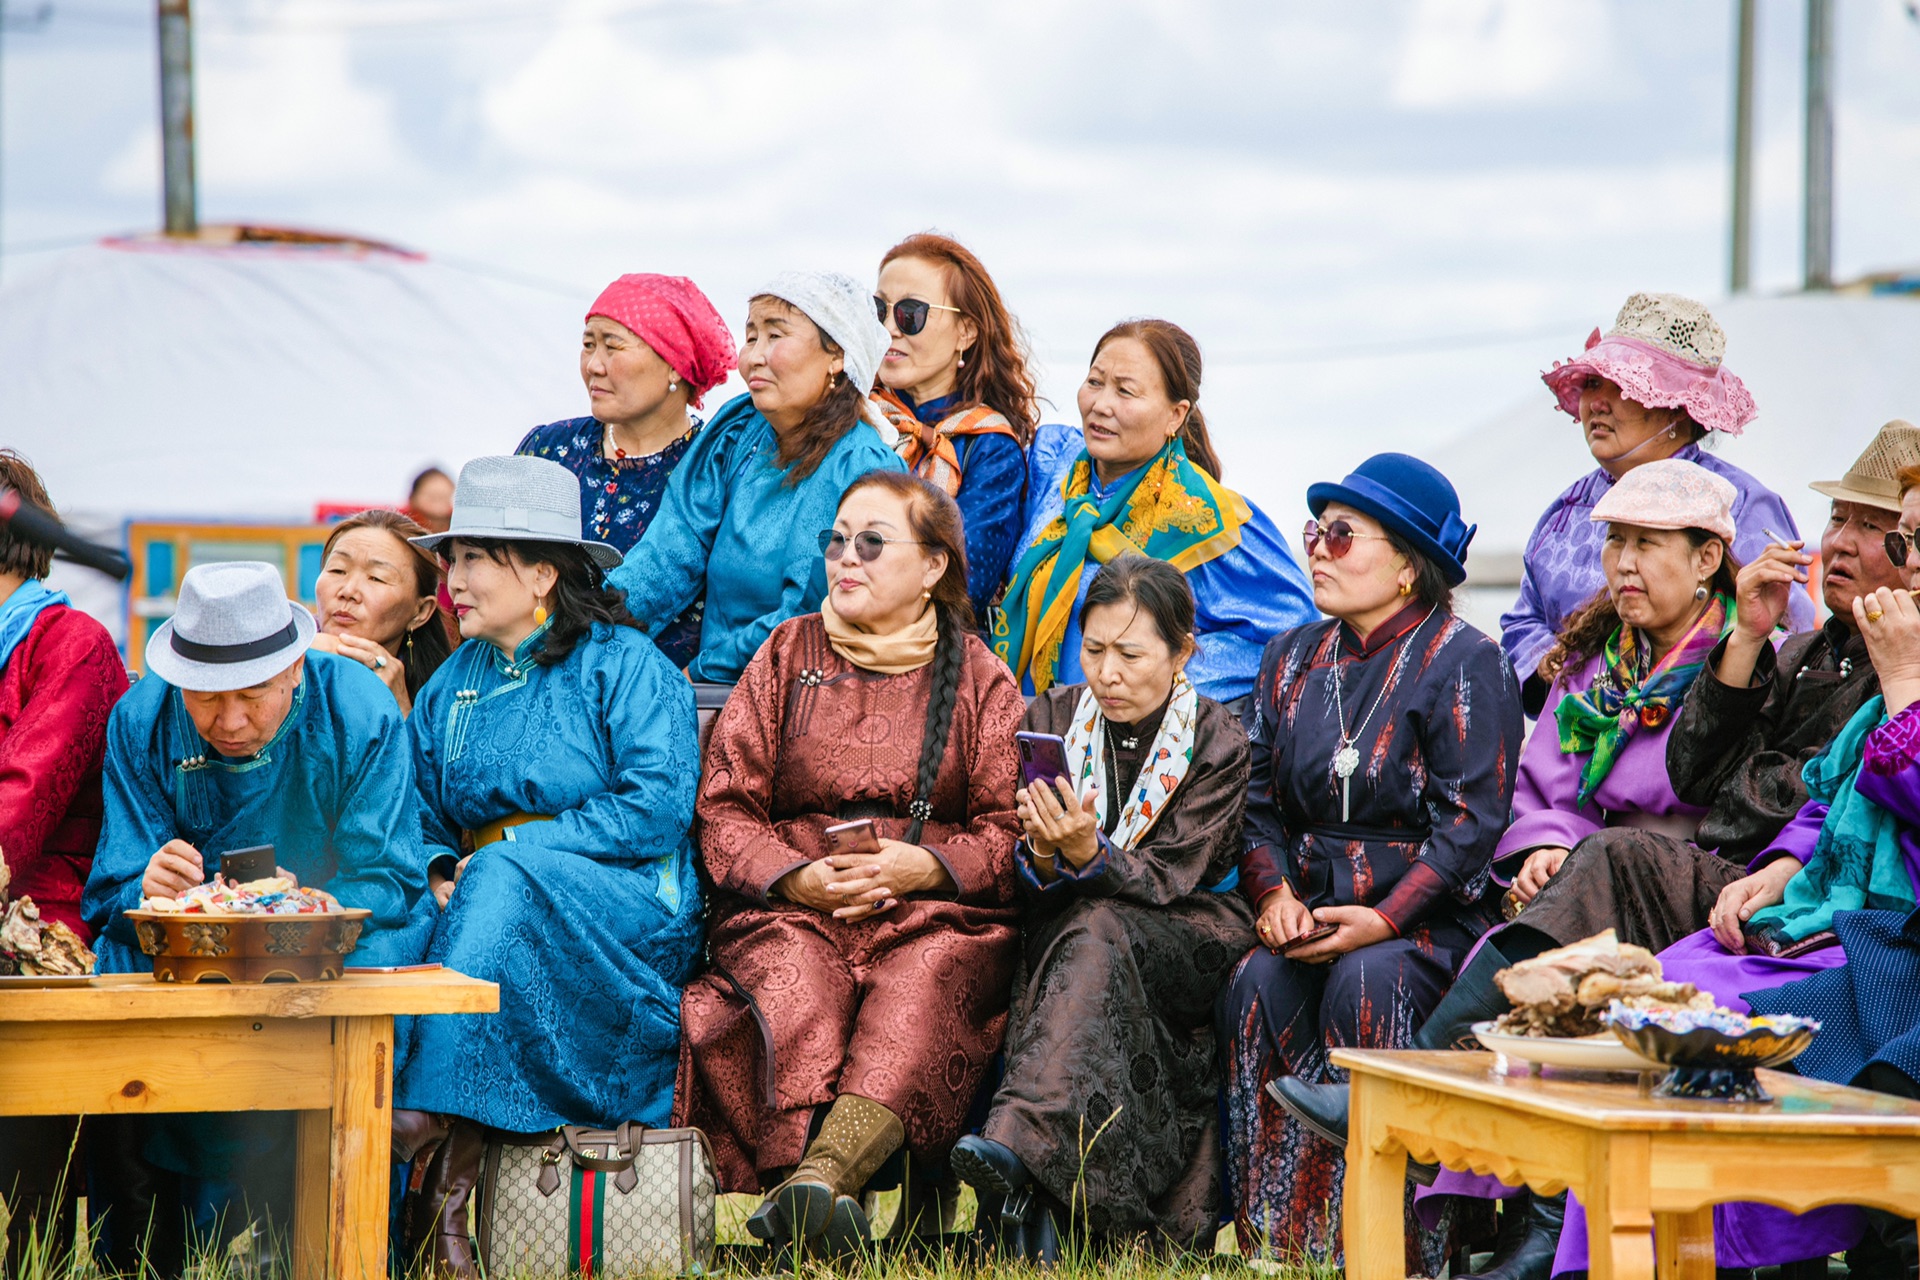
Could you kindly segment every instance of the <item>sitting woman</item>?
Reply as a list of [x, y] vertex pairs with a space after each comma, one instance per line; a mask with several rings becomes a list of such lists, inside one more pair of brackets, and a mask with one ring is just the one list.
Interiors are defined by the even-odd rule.
[[731, 685], [779, 623], [810, 611], [826, 594], [826, 579], [815, 533], [831, 523], [839, 498], [853, 480], [872, 470], [902, 470], [903, 463], [862, 416], [889, 337], [873, 315], [871, 295], [843, 274], [794, 272], [782, 275], [752, 299], [737, 367], [750, 392], [726, 404], [696, 436], [662, 495], [660, 511], [608, 581], [626, 592], [628, 607], [656, 638], [696, 602], [705, 601], [698, 651], [684, 668], [690, 680]]
[[1082, 681], [1079, 612], [1097, 566], [1131, 550], [1168, 562], [1187, 575], [1195, 599], [1197, 652], [1187, 669], [1197, 690], [1226, 704], [1245, 699], [1253, 687], [1262, 647], [1272, 636], [1314, 618], [1308, 584], [1269, 517], [1220, 483], [1221, 468], [1199, 407], [1202, 362], [1198, 345], [1186, 331], [1162, 319], [1123, 321], [1101, 337], [1078, 395], [1082, 429], [1049, 423], [1038, 434], [1031, 449], [1027, 529], [993, 629], [993, 645], [1031, 694]]
[[404, 515], [385, 509], [368, 509], [340, 522], [328, 536], [315, 586], [317, 631], [311, 648], [361, 662], [383, 681], [406, 716], [417, 694], [452, 651], [446, 616], [437, 605], [442, 575], [435, 556], [409, 543], [429, 532]]
[[901, 435], [896, 447], [913, 473], [934, 482], [956, 499], [965, 525], [970, 595], [976, 618], [985, 619], [1003, 584], [1020, 529], [1027, 470], [1025, 449], [1038, 419], [1022, 333], [983, 264], [959, 242], [938, 234], [916, 234], [898, 243], [883, 256], [875, 294], [876, 309], [892, 340], [881, 365], [875, 400]]
[[[1401, 1048], [1438, 1002], [1475, 939], [1494, 922], [1484, 899], [1494, 848], [1507, 823], [1523, 732], [1517, 683], [1497, 644], [1451, 612], [1451, 589], [1465, 578], [1464, 558], [1474, 529], [1462, 522], [1452, 485], [1427, 463], [1402, 454], [1382, 454], [1366, 460], [1343, 484], [1316, 484], [1307, 493], [1314, 516], [1305, 533], [1316, 602], [1331, 618], [1278, 636], [1267, 646], [1249, 727], [1252, 762], [1240, 887], [1258, 909], [1259, 945], [1242, 960], [1220, 1005], [1227, 1074], [1228, 1163], [1241, 1250], [1339, 1259], [1342, 1154], [1287, 1116], [1264, 1087], [1277, 1076], [1334, 1079], [1327, 1055], [1335, 1047]], [[1445, 1242], [1409, 1226], [1409, 1274], [1439, 1274]]]
[[1026, 838], [1015, 855], [1030, 906], [1002, 1079], [981, 1136], [960, 1139], [951, 1164], [989, 1206], [1005, 1202], [1002, 1244], [1043, 1263], [1058, 1262], [1061, 1230], [1071, 1223], [1109, 1241], [1150, 1231], [1161, 1243], [1210, 1251], [1220, 1203], [1217, 1080], [1211, 1010], [1234, 964], [1253, 940], [1250, 907], [1235, 890], [1249, 762], [1245, 733], [1225, 707], [1198, 693], [1183, 671], [1194, 652], [1194, 606], [1185, 576], [1163, 561], [1125, 554], [1098, 571], [1081, 610], [1081, 685], [1053, 687], [1028, 708], [1026, 729], [1064, 738], [1068, 776], [1040, 778], [1016, 794]]
[[463, 1277], [475, 1274], [465, 1211], [481, 1162], [482, 1125], [524, 1133], [566, 1125], [667, 1124], [672, 1102], [680, 991], [699, 955], [701, 902], [689, 835], [694, 799], [695, 717], [692, 689], [642, 632], [601, 576], [620, 556], [611, 546], [579, 538], [578, 489], [563, 468], [541, 459], [492, 457], [473, 460], [461, 472], [450, 531], [417, 540], [449, 561], [448, 582], [466, 643], [421, 694], [410, 729], [433, 889], [442, 904], [427, 959], [502, 986], [499, 1014], [419, 1019], [395, 1085], [395, 1155], [402, 1160], [442, 1137], [424, 1179], [434, 1265]]
[[[582, 536], [611, 544], [624, 555], [638, 542], [660, 510], [666, 485], [704, 423], [696, 413], [705, 394], [725, 380], [737, 357], [728, 326], [703, 292], [687, 278], [652, 274], [626, 274], [609, 284], [590, 307], [584, 323], [579, 369], [591, 414], [533, 428], [514, 451], [555, 461], [575, 474], [581, 487]], [[684, 668], [698, 652], [703, 604], [698, 599], [655, 636], [656, 643], [677, 667]]]
[[722, 1191], [772, 1190], [747, 1227], [760, 1240], [849, 1250], [867, 1235], [858, 1195], [882, 1163], [904, 1144], [923, 1164], [944, 1162], [1000, 1046], [1019, 941], [1013, 913], [1016, 745], [1022, 702], [1008, 672], [973, 632], [959, 511], [944, 492], [917, 477], [881, 471], [851, 485], [830, 527], [816, 536], [834, 585], [820, 612], [784, 622], [754, 659], [712, 730], [699, 805], [702, 853], [713, 888], [709, 972], [686, 989], [675, 1122], [701, 1127], [712, 1140]]

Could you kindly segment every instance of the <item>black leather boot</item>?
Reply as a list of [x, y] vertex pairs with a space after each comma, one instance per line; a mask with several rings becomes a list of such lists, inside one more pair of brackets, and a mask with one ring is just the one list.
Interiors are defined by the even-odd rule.
[[1029, 1172], [1017, 1154], [1004, 1145], [978, 1135], [967, 1135], [958, 1140], [949, 1158], [949, 1163], [954, 1175], [983, 1193], [996, 1193], [1005, 1197], [1024, 1187], [1030, 1179]]
[[[1415, 1033], [1409, 1048], [1427, 1050], [1479, 1047], [1471, 1032], [1473, 1023], [1494, 1019], [1511, 1007], [1493, 979], [1498, 972], [1510, 966], [1510, 961], [1491, 942], [1483, 943], [1430, 1016]], [[1269, 1082], [1268, 1091], [1273, 1100], [1312, 1132], [1337, 1146], [1346, 1146], [1350, 1111], [1347, 1089], [1343, 1083], [1310, 1083], [1285, 1075]], [[1414, 1175], [1417, 1181], [1430, 1186], [1433, 1177]], [[1433, 1166], [1415, 1166], [1429, 1171]]]
[[1486, 1270], [1459, 1277], [1458, 1280], [1550, 1280], [1553, 1261], [1565, 1215], [1566, 1197], [1563, 1193], [1555, 1197], [1530, 1196], [1526, 1211], [1526, 1229], [1508, 1253], [1497, 1254]]

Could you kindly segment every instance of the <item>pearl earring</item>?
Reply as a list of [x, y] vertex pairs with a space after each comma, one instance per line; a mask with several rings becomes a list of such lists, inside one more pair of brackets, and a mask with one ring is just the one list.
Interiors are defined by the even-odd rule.
[[966, 362], [963, 354], [959, 359], [957, 367], [965, 367]]
[[1703, 581], [1696, 589], [1693, 597], [1698, 601], [1703, 601], [1707, 599], [1709, 594], [1708, 587]]

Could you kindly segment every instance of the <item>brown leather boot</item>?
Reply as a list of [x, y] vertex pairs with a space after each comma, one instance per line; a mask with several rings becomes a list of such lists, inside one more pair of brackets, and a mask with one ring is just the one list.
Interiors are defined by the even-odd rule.
[[392, 1113], [391, 1157], [393, 1163], [399, 1164], [410, 1163], [423, 1152], [427, 1151], [446, 1137], [452, 1120], [447, 1116], [419, 1111], [396, 1108]]
[[435, 1275], [460, 1280], [479, 1280], [469, 1225], [469, 1203], [479, 1175], [484, 1148], [484, 1133], [476, 1123], [452, 1117], [449, 1130], [427, 1166], [420, 1191], [420, 1212], [408, 1242], [408, 1252], [415, 1257], [427, 1252]]
[[[843, 1095], [835, 1101], [821, 1129], [793, 1173], [767, 1197], [776, 1213], [757, 1212], [747, 1226], [760, 1238], [797, 1244], [826, 1233], [838, 1210], [841, 1218], [858, 1217], [857, 1224], [836, 1223], [836, 1235], [864, 1232], [864, 1214], [859, 1213], [856, 1199], [848, 1206], [835, 1203], [844, 1198], [856, 1198], [879, 1167], [904, 1141], [904, 1129], [898, 1117], [882, 1104], [854, 1095]], [[763, 1236], [755, 1221], [770, 1232]]]

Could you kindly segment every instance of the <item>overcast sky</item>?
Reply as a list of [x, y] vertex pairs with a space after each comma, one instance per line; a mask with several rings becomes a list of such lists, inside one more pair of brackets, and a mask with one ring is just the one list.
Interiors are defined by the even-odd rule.
[[[787, 266], [827, 266], [870, 277], [881, 251], [906, 232], [937, 227], [979, 251], [1033, 337], [1045, 388], [1065, 416], [1093, 339], [1116, 318], [1160, 314], [1194, 331], [1210, 360], [1203, 402], [1223, 441], [1228, 476], [1291, 523], [1304, 484], [1381, 446], [1428, 447], [1539, 390], [1536, 371], [1567, 355], [1635, 289], [1678, 290], [1710, 301], [1724, 292], [1732, 0], [615, 0], [195, 0], [201, 216], [349, 230], [574, 293], [583, 306], [611, 275], [636, 269], [688, 274], [738, 327], [752, 286]], [[61, 243], [157, 223], [159, 155], [151, 0], [54, 0], [48, 22], [22, 29], [41, 0], [9, 0], [4, 67], [4, 239], [11, 273]], [[1920, 263], [1920, 25], [1900, 0], [1842, 0], [1838, 23], [1838, 275]], [[1798, 280], [1802, 2], [1762, 0], [1756, 279], [1770, 290]], [[556, 334], [553, 359], [572, 362], [574, 334]]]

